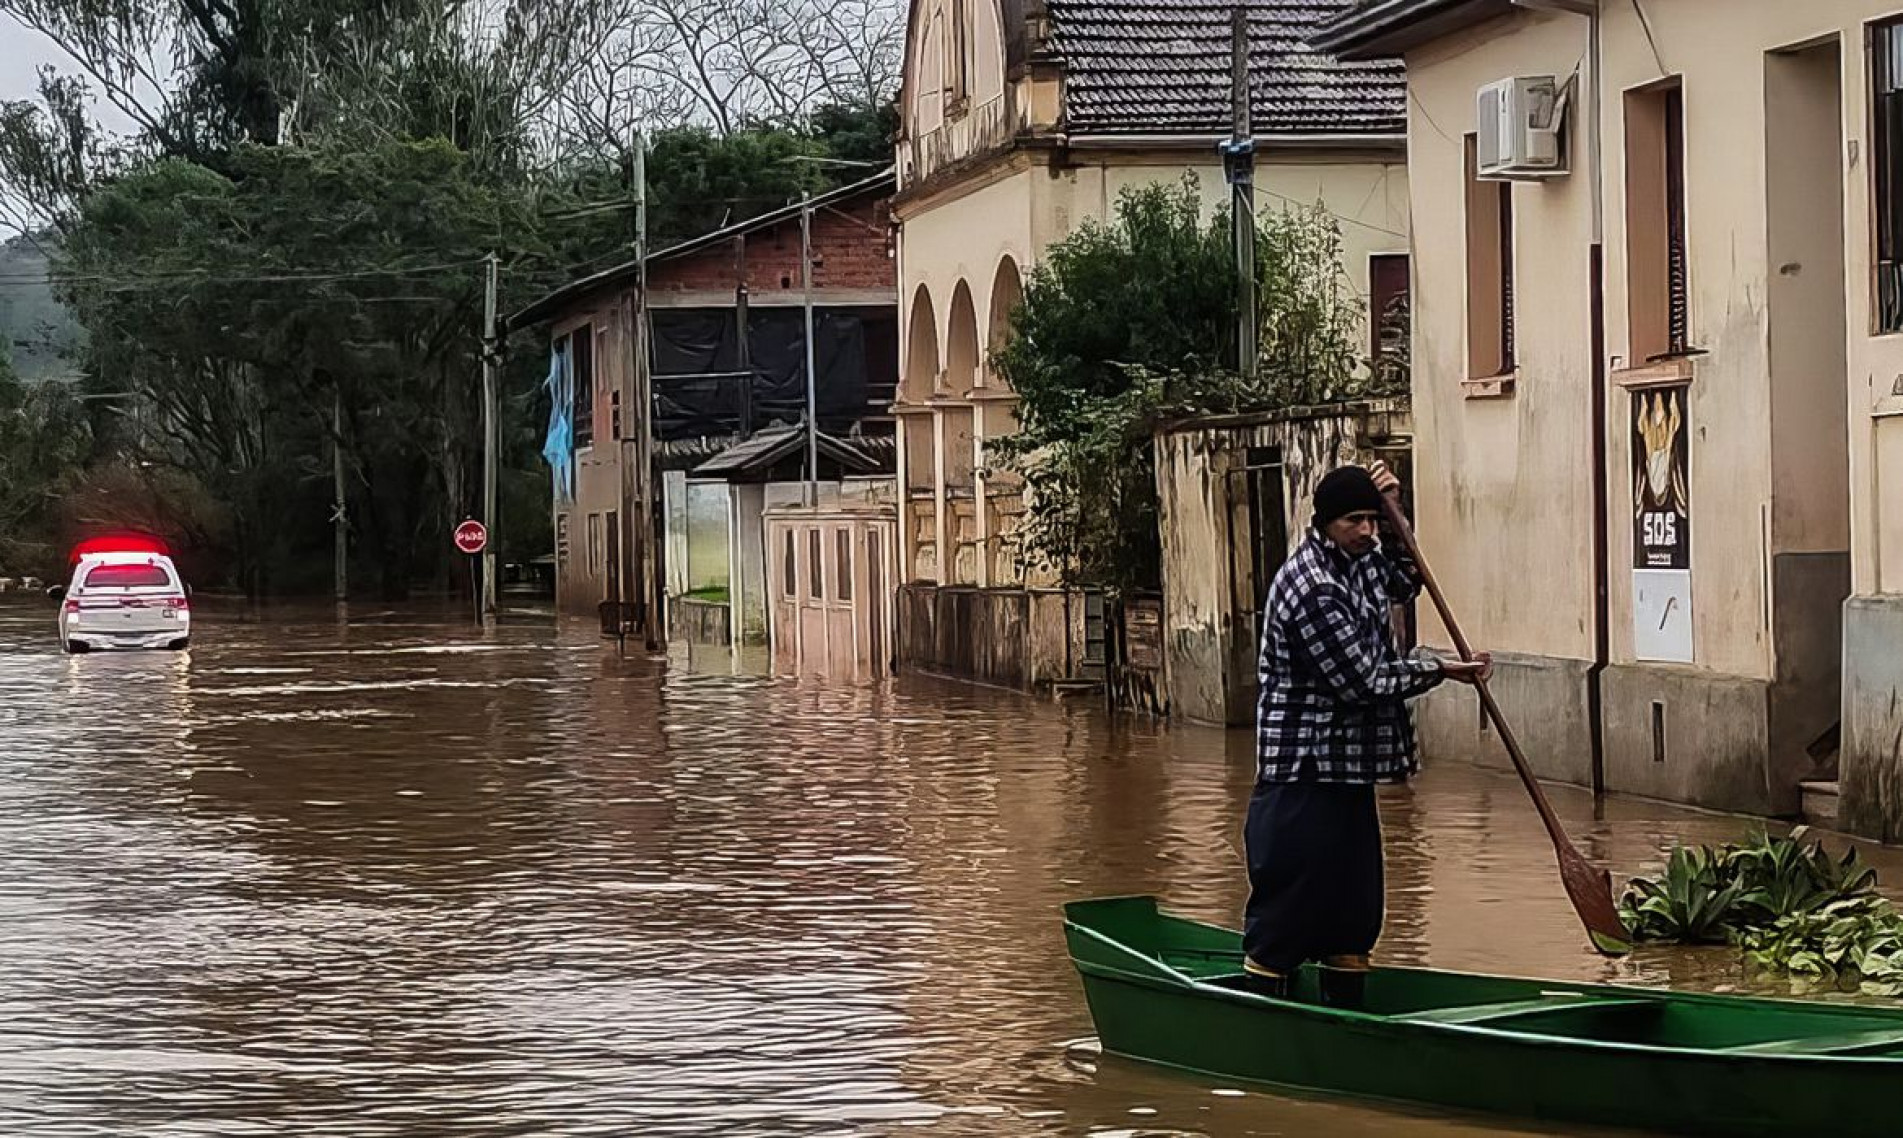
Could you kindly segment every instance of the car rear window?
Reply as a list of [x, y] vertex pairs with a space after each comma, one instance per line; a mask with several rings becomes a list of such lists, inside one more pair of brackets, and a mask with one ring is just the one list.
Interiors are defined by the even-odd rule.
[[84, 583], [87, 588], [111, 587], [116, 588], [169, 587], [171, 583], [169, 575], [163, 567], [153, 564], [111, 564], [97, 566], [88, 573]]

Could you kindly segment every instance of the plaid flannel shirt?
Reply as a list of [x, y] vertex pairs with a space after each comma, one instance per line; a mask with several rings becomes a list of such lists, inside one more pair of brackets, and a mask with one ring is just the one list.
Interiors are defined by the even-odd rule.
[[1268, 594], [1260, 653], [1257, 728], [1259, 782], [1292, 782], [1306, 778], [1329, 783], [1364, 784], [1404, 780], [1418, 770], [1413, 727], [1405, 701], [1431, 690], [1445, 678], [1440, 663], [1428, 655], [1403, 656], [1396, 648], [1390, 624], [1390, 606], [1413, 600], [1422, 586], [1405, 552], [1390, 553], [1384, 548], [1354, 559], [1314, 530], [1277, 574]]

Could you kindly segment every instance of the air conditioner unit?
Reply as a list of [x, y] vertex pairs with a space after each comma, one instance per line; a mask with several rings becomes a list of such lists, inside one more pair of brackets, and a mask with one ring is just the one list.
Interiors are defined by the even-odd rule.
[[1566, 103], [1557, 80], [1552, 76], [1505, 78], [1480, 88], [1476, 98], [1478, 176], [1491, 180], [1522, 180], [1561, 177], [1567, 174], [1559, 135]]

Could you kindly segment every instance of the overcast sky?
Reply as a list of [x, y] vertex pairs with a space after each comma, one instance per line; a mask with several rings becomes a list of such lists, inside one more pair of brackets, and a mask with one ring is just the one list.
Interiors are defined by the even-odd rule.
[[[39, 33], [22, 27], [10, 15], [0, 14], [0, 102], [37, 98], [39, 68], [49, 64], [66, 73], [77, 71], [77, 66], [59, 49]], [[117, 131], [127, 129], [129, 122], [110, 107], [95, 102], [95, 107], [105, 124]]]
[[37, 69], [49, 63], [64, 67], [66, 60], [62, 53], [41, 36], [20, 26], [11, 16], [0, 14], [0, 101], [10, 101], [34, 97], [37, 90]]

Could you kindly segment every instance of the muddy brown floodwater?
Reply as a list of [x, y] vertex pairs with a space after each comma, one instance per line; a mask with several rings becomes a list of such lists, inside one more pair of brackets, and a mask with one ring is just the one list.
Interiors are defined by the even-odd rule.
[[[823, 688], [748, 675], [719, 653], [658, 664], [605, 651], [587, 627], [519, 618], [488, 634], [432, 615], [363, 613], [346, 628], [324, 611], [244, 623], [204, 613], [190, 653], [62, 657], [43, 604], [0, 604], [0, 849], [0, 1135], [423, 1135], [1337, 1135], [1531, 1132], [1495, 1122], [1273, 1096], [1101, 1059], [1061, 937], [1059, 904], [1080, 896], [1153, 891], [1186, 914], [1234, 924], [1243, 898], [1238, 831], [1251, 777], [1247, 735], [1115, 720], [1098, 711], [915, 677], [879, 688]], [[1747, 983], [1728, 951], [1648, 955], [1613, 965], [1587, 952], [1525, 794], [1507, 774], [1445, 763], [1382, 802], [1391, 862], [1386, 961], [1546, 977], [1722, 988]], [[1563, 789], [1555, 802], [1589, 853], [1625, 874], [1651, 865], [1672, 841], [1735, 838], [1752, 823], [1634, 801], [1593, 802]], [[1903, 881], [1903, 860], [1878, 852], [1888, 882]]]

